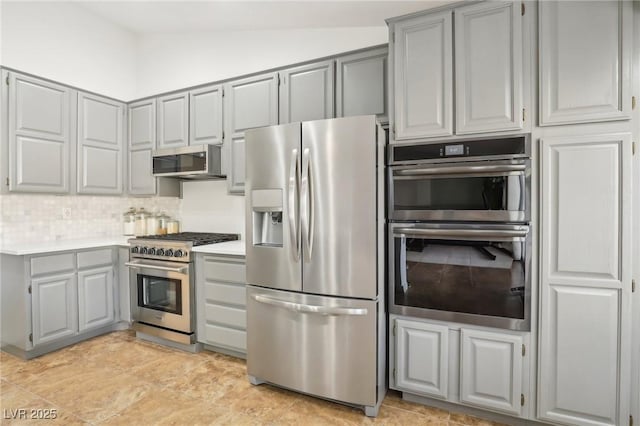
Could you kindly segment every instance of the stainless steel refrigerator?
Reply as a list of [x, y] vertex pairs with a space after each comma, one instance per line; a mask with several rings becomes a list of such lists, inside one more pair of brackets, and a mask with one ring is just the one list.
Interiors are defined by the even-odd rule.
[[362, 407], [367, 415], [375, 417], [386, 391], [386, 346], [384, 288], [384, 132], [373, 116], [354, 117], [286, 124], [246, 131], [246, 243], [247, 289], [247, 367], [250, 380], [254, 385], [266, 382], [316, 396]]

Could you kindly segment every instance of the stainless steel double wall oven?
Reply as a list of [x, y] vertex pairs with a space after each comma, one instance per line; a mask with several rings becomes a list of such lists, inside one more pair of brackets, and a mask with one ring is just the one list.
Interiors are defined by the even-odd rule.
[[531, 258], [531, 240], [530, 221], [531, 193], [530, 188], [531, 168], [529, 135], [522, 136], [389, 146], [388, 188], [390, 313], [400, 314], [516, 330], [530, 330]]

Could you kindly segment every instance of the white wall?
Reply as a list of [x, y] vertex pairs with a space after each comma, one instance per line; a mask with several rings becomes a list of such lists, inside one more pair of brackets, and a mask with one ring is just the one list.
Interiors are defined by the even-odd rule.
[[207, 181], [192, 181], [183, 183], [183, 198], [180, 206], [181, 230], [186, 231], [232, 233], [242, 234], [240, 239], [244, 239], [245, 231], [245, 196], [227, 195], [227, 180], [209, 180]]
[[142, 35], [139, 40], [137, 55], [137, 98], [213, 81], [220, 80], [267, 69], [388, 42], [388, 31], [386, 26], [369, 27], [325, 28], [249, 31], [226, 31], [199, 33], [162, 34]]
[[72, 2], [10, 2], [2, 1], [0, 44], [0, 64], [81, 88], [123, 100], [130, 100], [135, 96], [136, 37], [133, 33], [113, 24]]

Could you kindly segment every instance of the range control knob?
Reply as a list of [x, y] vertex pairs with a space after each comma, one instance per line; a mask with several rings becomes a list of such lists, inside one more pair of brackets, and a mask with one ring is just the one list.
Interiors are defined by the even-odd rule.
[[175, 257], [182, 257], [183, 255], [183, 251], [179, 249], [175, 251], [174, 254]]
[[131, 248], [131, 253], [138, 253], [139, 251], [139, 247], [137, 246], [135, 246]]
[[159, 248], [156, 253], [159, 256], [163, 256], [164, 254], [164, 249], [160, 248]]
[[156, 253], [156, 248], [149, 248], [148, 250], [148, 254], [153, 255], [157, 254]]
[[147, 254], [148, 250], [148, 248], [147, 247], [143, 247], [140, 249], [140, 253], [143, 254]]
[[165, 256], [169, 257], [173, 257], [174, 255], [174, 253], [172, 249], [167, 249], [165, 252]]

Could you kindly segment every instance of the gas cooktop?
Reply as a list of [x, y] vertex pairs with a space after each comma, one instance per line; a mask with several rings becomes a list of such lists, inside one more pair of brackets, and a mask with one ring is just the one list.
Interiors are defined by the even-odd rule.
[[238, 234], [207, 233], [193, 232], [180, 232], [182, 233], [159, 235], [153, 235], [137, 237], [136, 240], [157, 240], [183, 242], [190, 242], [192, 246], [195, 246], [238, 240], [239, 238]]

